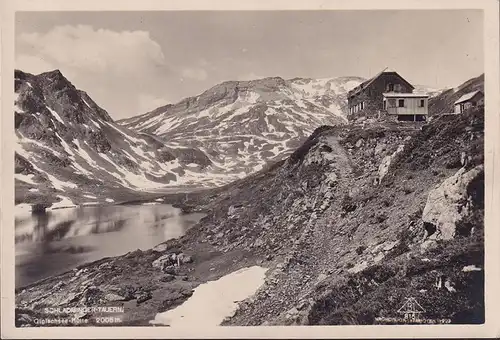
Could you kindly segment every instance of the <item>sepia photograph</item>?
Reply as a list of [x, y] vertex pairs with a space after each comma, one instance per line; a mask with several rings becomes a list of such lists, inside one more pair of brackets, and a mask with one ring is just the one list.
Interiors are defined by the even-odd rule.
[[13, 69], [2, 67], [2, 76], [13, 75], [10, 87], [2, 86], [4, 100], [13, 98], [2, 124], [2, 160], [11, 164], [12, 174], [2, 173], [2, 182], [11, 181], [13, 196], [2, 195], [2, 214], [12, 214], [9, 239], [1, 242], [12, 247], [12, 327], [19, 329], [49, 327], [175, 329], [235, 326], [325, 326], [484, 325], [487, 320], [486, 278], [491, 267], [485, 264], [485, 207], [489, 207], [485, 171], [485, 120], [490, 107], [498, 115], [498, 93], [492, 93], [485, 79], [498, 83], [498, 74], [489, 75], [485, 64], [488, 42], [485, 33], [485, 10], [473, 7], [461, 9], [184, 10], [16, 11], [13, 15]]

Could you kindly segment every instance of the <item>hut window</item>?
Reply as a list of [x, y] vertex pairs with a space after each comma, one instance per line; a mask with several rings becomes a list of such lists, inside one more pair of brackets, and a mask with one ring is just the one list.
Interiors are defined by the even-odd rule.
[[398, 102], [398, 107], [404, 107], [404, 99], [399, 99]]
[[393, 92], [394, 90], [394, 84], [390, 83], [389, 85], [388, 83], [388, 90], [389, 92]]
[[419, 107], [424, 107], [425, 105], [425, 100], [421, 99], [419, 105]]

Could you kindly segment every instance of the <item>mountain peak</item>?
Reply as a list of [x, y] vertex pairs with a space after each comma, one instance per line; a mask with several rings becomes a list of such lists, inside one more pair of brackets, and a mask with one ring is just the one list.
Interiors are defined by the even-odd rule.
[[45, 87], [45, 86], [57, 91], [58, 90], [63, 90], [67, 89], [69, 90], [76, 91], [76, 87], [65, 77], [59, 69], [55, 69], [55, 70], [47, 72], [41, 73], [35, 76], [38, 81]]
[[43, 76], [51, 78], [65, 78], [61, 71], [58, 69], [53, 69], [55, 70], [44, 72], [37, 75], [39, 76]]

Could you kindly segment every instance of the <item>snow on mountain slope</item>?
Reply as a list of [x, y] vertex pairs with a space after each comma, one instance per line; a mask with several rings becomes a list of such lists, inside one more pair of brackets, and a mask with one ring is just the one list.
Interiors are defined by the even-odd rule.
[[272, 77], [250, 81], [230, 81], [219, 84], [197, 96], [187, 98], [176, 104], [164, 106], [145, 114], [117, 122], [128, 128], [165, 138], [171, 145], [193, 147], [205, 152], [214, 164], [224, 169], [231, 176], [242, 177], [259, 170], [269, 162], [283, 159], [309, 136], [314, 129], [322, 125], [336, 125], [346, 123], [346, 92], [357, 85], [364, 79], [356, 77], [346, 77], [326, 79], [311, 79], [295, 78], [288, 81], [278, 77]]
[[115, 123], [106, 111], [99, 107], [86, 93], [75, 88], [59, 71], [55, 71], [34, 75], [15, 70], [15, 96], [14, 109], [17, 140], [15, 159], [16, 201], [35, 203], [44, 199], [52, 202], [71, 198], [74, 201], [88, 201], [89, 194], [97, 200], [109, 200], [118, 192], [132, 192], [139, 189], [167, 186], [213, 186], [221, 183], [213, 179], [212, 172], [220, 171], [202, 151], [196, 149], [167, 144], [160, 139], [132, 131]]
[[430, 98], [436, 97], [437, 96], [448, 89], [444, 88], [442, 88], [440, 89], [423, 85], [414, 85], [415, 88], [413, 92], [416, 93], [421, 93], [428, 94]]

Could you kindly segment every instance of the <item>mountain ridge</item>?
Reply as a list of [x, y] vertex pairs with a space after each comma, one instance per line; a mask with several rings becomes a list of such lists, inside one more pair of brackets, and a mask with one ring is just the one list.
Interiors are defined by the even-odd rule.
[[442, 91], [439, 95], [434, 97], [429, 100], [429, 115], [439, 115], [445, 113], [454, 113], [454, 102], [460, 98], [464, 94], [478, 90], [482, 91], [484, 94], [484, 73], [468, 80], [454, 88], [449, 89]]
[[15, 154], [16, 202], [50, 203], [72, 201], [77, 204], [99, 200], [115, 201], [120, 200], [120, 196], [129, 197], [138, 189], [166, 186], [200, 186], [199, 177], [211, 186], [215, 185], [205, 170], [213, 165], [204, 153], [193, 148], [172, 146], [159, 138], [152, 140], [150, 136], [139, 134], [116, 124], [108, 113], [94, 102], [87, 93], [78, 89], [57, 70], [34, 75], [15, 70], [15, 100], [14, 105], [15, 125], [17, 140]]
[[121, 125], [134, 130], [159, 136], [174, 144], [198, 148], [207, 154], [213, 162], [240, 178], [261, 169], [269, 163], [278, 161], [286, 157], [296, 147], [317, 127], [325, 124], [334, 125], [347, 123], [345, 116], [347, 109], [346, 93], [350, 87], [358, 84], [363, 79], [358, 77], [346, 77], [319, 79], [294, 78], [288, 81], [280, 77], [268, 77], [260, 79], [245, 81], [226, 81], [216, 85], [196, 96], [186, 98], [175, 104], [169, 104], [138, 116], [118, 121]]

